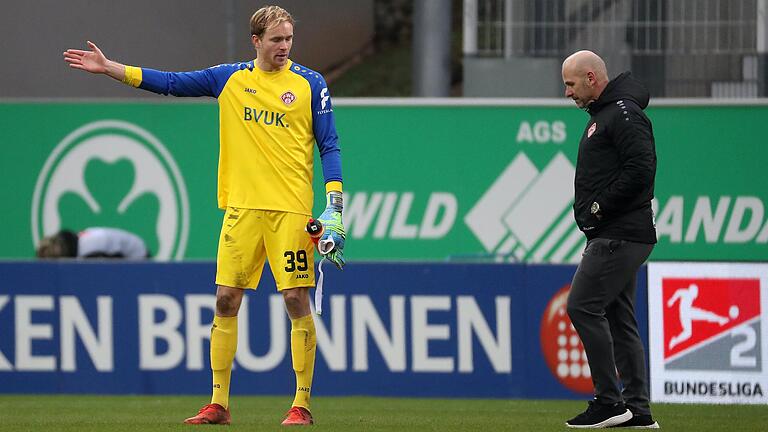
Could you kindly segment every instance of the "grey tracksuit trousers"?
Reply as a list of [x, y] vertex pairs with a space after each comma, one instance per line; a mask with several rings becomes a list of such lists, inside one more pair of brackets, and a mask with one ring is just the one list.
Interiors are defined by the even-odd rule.
[[[606, 404], [612, 404], [623, 401], [635, 415], [650, 415], [648, 383], [644, 350], [639, 334], [634, 309], [637, 271], [652, 251], [654, 245], [596, 237], [588, 242], [572, 283], [567, 306], [569, 316], [584, 345], [589, 363], [597, 401]], [[623, 386], [621, 391], [616, 374], [617, 369]]]

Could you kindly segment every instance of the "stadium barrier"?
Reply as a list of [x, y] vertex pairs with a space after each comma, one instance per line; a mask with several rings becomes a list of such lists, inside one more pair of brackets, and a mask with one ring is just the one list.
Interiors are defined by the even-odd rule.
[[[451, 397], [525, 398], [583, 398], [592, 391], [585, 353], [565, 313], [565, 300], [575, 266], [563, 265], [409, 263], [395, 264], [350, 263], [343, 272], [327, 270], [323, 316], [317, 317], [318, 351], [313, 394]], [[0, 378], [5, 393], [207, 394], [210, 382], [208, 345], [215, 301], [213, 263], [102, 263], [0, 262]], [[266, 271], [259, 290], [247, 296], [240, 313], [239, 344], [233, 376], [232, 394], [292, 394], [295, 382], [290, 364], [289, 323], [271, 275]], [[647, 311], [645, 301], [638, 301], [638, 314], [643, 340], [647, 341]], [[646, 298], [645, 269], [640, 272], [638, 299]]]
[[[345, 224], [356, 259], [440, 261], [468, 257], [495, 257], [514, 262], [577, 263], [584, 241], [571, 215], [573, 176], [578, 143], [589, 117], [566, 101], [441, 99], [437, 100], [353, 100], [336, 100], [335, 111], [343, 155], [345, 186]], [[0, 207], [5, 225], [11, 227], [0, 244], [0, 258], [30, 258], [39, 238], [60, 228], [80, 229], [90, 226], [115, 226], [141, 235], [159, 260], [214, 259], [222, 214], [216, 207], [216, 175], [218, 151], [217, 105], [174, 100], [168, 103], [88, 102], [0, 102], [0, 154], [0, 170], [18, 186], [4, 189]], [[761, 180], [768, 155], [762, 127], [768, 117], [768, 103], [757, 101], [734, 103], [653, 100], [647, 112], [653, 121], [659, 162], [654, 200], [659, 240], [651, 260], [695, 260], [746, 261], [765, 260], [768, 243], [768, 189]], [[316, 197], [323, 194], [319, 161], [315, 166]], [[315, 214], [321, 213], [324, 200], [315, 200]]]

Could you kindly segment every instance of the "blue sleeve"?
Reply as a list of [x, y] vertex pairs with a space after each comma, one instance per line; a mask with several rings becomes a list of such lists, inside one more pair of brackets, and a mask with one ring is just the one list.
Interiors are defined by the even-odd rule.
[[224, 64], [201, 70], [188, 72], [166, 72], [142, 67], [142, 81], [139, 88], [161, 94], [185, 97], [194, 97], [201, 96], [218, 97], [230, 76], [238, 70], [254, 67], [249, 63], [237, 63], [233, 64]]
[[314, 79], [310, 79], [310, 83], [312, 91], [312, 109], [313, 131], [321, 158], [325, 183], [332, 181], [337, 181], [342, 182], [341, 152], [338, 142], [338, 136], [336, 130], [331, 99], [326, 82], [318, 73]]

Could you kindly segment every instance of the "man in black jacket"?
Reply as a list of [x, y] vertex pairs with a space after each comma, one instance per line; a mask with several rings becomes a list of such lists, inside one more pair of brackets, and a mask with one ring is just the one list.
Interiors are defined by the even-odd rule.
[[[652, 251], [656, 236], [651, 205], [656, 167], [655, 145], [651, 123], [643, 111], [649, 100], [649, 92], [626, 71], [609, 82], [605, 62], [592, 51], [579, 51], [567, 58], [562, 67], [565, 95], [591, 115], [580, 142], [575, 177], [574, 215], [579, 227], [587, 236], [587, 245], [573, 280], [567, 306], [568, 313], [585, 347], [596, 395], [585, 412], [567, 421], [567, 426], [583, 428], [622, 427], [659, 428], [651, 416], [644, 350], [638, 331], [634, 310], [637, 271]], [[621, 385], [615, 374], [618, 369]]]

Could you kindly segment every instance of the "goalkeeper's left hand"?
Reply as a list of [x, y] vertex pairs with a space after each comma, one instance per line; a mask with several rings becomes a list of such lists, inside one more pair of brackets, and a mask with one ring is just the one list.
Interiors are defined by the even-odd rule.
[[342, 269], [345, 264], [345, 260], [343, 256], [343, 252], [346, 235], [342, 219], [343, 202], [342, 197], [342, 193], [337, 191], [332, 191], [327, 194], [327, 205], [324, 211], [317, 219], [324, 226], [324, 231], [318, 243], [318, 248], [319, 252], [332, 262], [337, 268]]

